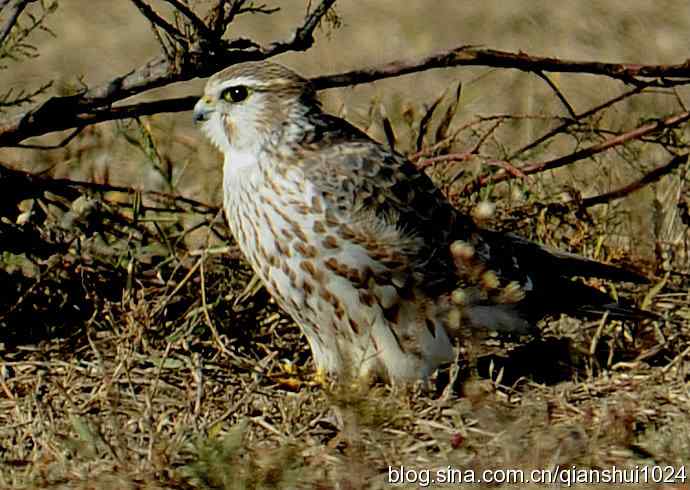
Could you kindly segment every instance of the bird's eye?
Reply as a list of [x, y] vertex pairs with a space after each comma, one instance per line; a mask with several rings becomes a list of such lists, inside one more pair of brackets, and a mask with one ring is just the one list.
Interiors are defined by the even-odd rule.
[[247, 87], [242, 85], [238, 85], [227, 88], [223, 91], [221, 95], [224, 100], [228, 102], [237, 103], [242, 101], [246, 99], [249, 95], [249, 91]]

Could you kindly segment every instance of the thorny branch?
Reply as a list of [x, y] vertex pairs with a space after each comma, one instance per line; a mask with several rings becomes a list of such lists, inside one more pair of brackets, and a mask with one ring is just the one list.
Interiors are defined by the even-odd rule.
[[[323, 0], [310, 12], [288, 40], [275, 42], [265, 47], [247, 39], [239, 38], [228, 40], [222, 38], [229, 24], [240, 14], [248, 12], [271, 13], [276, 10], [242, 0], [219, 0], [204, 20], [185, 3], [179, 0], [163, 0], [180, 14], [174, 24], [162, 17], [144, 0], [131, 0], [156, 30], [161, 29], [176, 45], [173, 57], [166, 49], [165, 54], [151, 60], [143, 66], [105, 84], [70, 96], [54, 97], [28, 111], [0, 124], [0, 146], [37, 147], [21, 143], [26, 139], [55, 131], [69, 129], [75, 130], [63, 142], [68, 141], [78, 133], [79, 129], [95, 123], [191, 109], [197, 97], [184, 97], [122, 105], [113, 104], [143, 92], [175, 82], [208, 75], [225, 66], [244, 61], [264, 59], [289, 51], [306, 50], [314, 43], [313, 32], [337, 0]], [[476, 179], [465, 187], [463, 194], [471, 193], [485, 186], [561, 167], [631, 141], [686, 122], [690, 117], [687, 111], [642, 126], [570, 154], [547, 161], [520, 166], [509, 162], [513, 159], [592, 115], [650, 87], [672, 87], [690, 83], [690, 61], [673, 65], [620, 64], [569, 60], [500, 51], [473, 46], [460, 47], [418, 59], [401, 59], [382, 65], [311, 79], [317, 90], [356, 85], [431, 69], [461, 66], [479, 66], [509, 68], [535, 73], [549, 85], [568, 112], [559, 125], [510, 155], [506, 161], [494, 161], [491, 165], [500, 169]], [[584, 73], [605, 76], [632, 85], [633, 89], [579, 114], [549, 77], [549, 72]], [[677, 166], [681, 156], [625, 188], [590, 199], [591, 205], [629, 193]], [[6, 0], [0, 4], [0, 10], [11, 10], [0, 35], [0, 42], [5, 38], [26, 6], [35, 0]], [[419, 164], [423, 167], [442, 161], [461, 160], [477, 153], [483, 139], [473, 149], [459, 154], [432, 156]], [[189, 24], [181, 27], [180, 18]], [[500, 119], [488, 134], [500, 124]]]
[[512, 159], [536, 147], [557, 134], [561, 133], [571, 126], [582, 120], [591, 116], [615, 104], [632, 96], [642, 92], [643, 88], [639, 87], [635, 88], [622, 94], [579, 114], [576, 114], [574, 118], [566, 121], [512, 153], [508, 159]]
[[[677, 126], [690, 120], [690, 112], [682, 112], [640, 126], [632, 130], [564, 156], [543, 162], [535, 163], [523, 166], [518, 169], [524, 176], [555, 169], [593, 156], [604, 151], [650, 134]], [[481, 176], [466, 186], [462, 192], [463, 195], [471, 194], [477, 190], [487, 185], [499, 183], [516, 177], [516, 173], [503, 169], [489, 175]]]
[[16, 24], [21, 14], [28, 5], [38, 0], [4, 0], [0, 5], [0, 13], [4, 12], [7, 7], [9, 7], [9, 14], [6, 18], [0, 29], [0, 46], [4, 43], [13, 28]]
[[[209, 75], [226, 66], [245, 61], [265, 59], [290, 50], [306, 50], [313, 42], [313, 32], [319, 22], [332, 6], [336, 0], [323, 0], [309, 15], [288, 41], [274, 43], [266, 48], [244, 38], [225, 41], [205, 36], [217, 36], [214, 24], [206, 29], [197, 29], [200, 37], [190, 48], [181, 62], [174, 64], [164, 56], [154, 58], [140, 68], [97, 87], [72, 96], [54, 97], [32, 109], [0, 124], [0, 146], [13, 146], [30, 137], [104, 121], [153, 114], [151, 105], [133, 104], [116, 108], [111, 104], [171, 83]], [[647, 65], [573, 61], [486, 49], [472, 46], [463, 46], [437, 54], [417, 59], [401, 59], [379, 66], [332, 75], [316, 77], [312, 81], [318, 90], [355, 85], [432, 69], [460, 66], [478, 66], [512, 68], [528, 72], [552, 72], [585, 73], [604, 76], [634, 85], [636, 90], [648, 87], [666, 87], [690, 83], [690, 61], [674, 65]], [[176, 112], [190, 110], [193, 105], [193, 98], [162, 99], [159, 112]], [[229, 15], [234, 17], [233, 7], [245, 2], [232, 2]]]
[[[178, 56], [173, 58], [164, 54], [150, 60], [141, 67], [101, 85], [73, 95], [53, 97], [30, 110], [0, 123], [0, 146], [14, 146], [28, 138], [103, 121], [122, 118], [122, 112], [108, 116], [109, 111], [114, 111], [112, 104], [138, 94], [176, 82], [208, 76], [224, 67], [241, 62], [264, 59], [289, 51], [304, 51], [314, 43], [313, 32], [323, 17], [334, 4], [336, 0], [322, 0], [297, 29], [289, 40], [272, 44], [265, 48], [252, 41], [240, 38], [229, 41], [221, 39], [222, 33], [207, 29], [197, 30], [196, 34], [182, 39], [183, 33], [163, 19], [142, 0], [133, 0], [153, 25], [160, 27], [175, 39], [187, 45]], [[268, 13], [270, 9], [245, 6], [245, 1], [237, 0], [231, 4], [229, 17], [224, 17], [224, 22], [243, 12], [255, 12]], [[187, 110], [191, 107], [190, 98], [184, 99], [170, 99], [162, 104], [167, 110]], [[124, 111], [130, 115], [137, 110], [138, 105], [131, 105]], [[212, 33], [214, 38], [206, 37]]]
[[[36, 197], [45, 192], [53, 192], [74, 198], [80, 193], [87, 191], [96, 192], [116, 192], [130, 194], [138, 192], [155, 200], [162, 200], [179, 205], [184, 205], [195, 212], [200, 214], [215, 215], [220, 208], [196, 200], [177, 195], [156, 191], [140, 191], [134, 188], [93, 182], [79, 181], [65, 178], [57, 179], [35, 175], [29, 172], [12, 169], [0, 164], [0, 188], [13, 190], [12, 202]], [[2, 208], [2, 200], [0, 200], [0, 211]]]
[[581, 203], [583, 207], [589, 207], [610, 202], [610, 201], [622, 198], [638, 190], [649, 184], [657, 181], [663, 176], [668, 174], [688, 161], [688, 153], [675, 156], [665, 164], [649, 172], [639, 179], [618, 189], [602, 194], [588, 198], [584, 198]]
[[528, 72], [543, 72], [588, 74], [605, 76], [637, 86], [650, 87], [669, 87], [690, 83], [690, 61], [673, 65], [652, 65], [609, 63], [590, 61], [578, 61], [530, 55], [522, 52], [514, 53], [471, 46], [462, 46], [420, 59], [394, 61], [381, 66], [355, 70], [337, 75], [318, 77], [312, 80], [317, 89], [322, 89], [349, 86], [423, 71], [434, 68], [443, 68], [461, 66], [481, 66], [499, 68], [510, 68]]
[[182, 44], [184, 44], [186, 40], [185, 35], [178, 29], [155, 12], [154, 9], [147, 4], [142, 0], [131, 0], [140, 12], [144, 15], [154, 28], [159, 27], [169, 35], [173, 39]]

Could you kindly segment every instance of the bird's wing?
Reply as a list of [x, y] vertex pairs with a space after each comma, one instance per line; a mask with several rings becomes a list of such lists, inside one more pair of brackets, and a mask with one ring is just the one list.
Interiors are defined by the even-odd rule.
[[[523, 333], [531, 330], [532, 326], [517, 305], [522, 299], [521, 294], [508, 286], [511, 282], [489, 272], [492, 261], [491, 248], [485, 243], [471, 219], [456, 211], [427, 175], [419, 171], [407, 160], [357, 132], [346, 134], [338, 133], [327, 136], [312, 148], [304, 146], [301, 161], [305, 176], [318, 190], [327, 204], [346, 220], [351, 231], [350, 236], [375, 253], [375, 260], [391, 273], [387, 283], [394, 286], [399, 297], [406, 298], [418, 290], [442, 308], [461, 314], [456, 321], [449, 312], [446, 319], [449, 334], [461, 333], [460, 326], [466, 326]], [[459, 260], [452, 251], [452, 245], [457, 239], [473, 251]], [[462, 306], [453, 302], [455, 292], [460, 292]], [[513, 299], [501, 294], [503, 288], [515, 293]], [[504, 268], [503, 275], [515, 272]], [[498, 281], [486, 280], [492, 274]]]
[[[458, 212], [428, 177], [405, 158], [389, 150], [343, 120], [329, 116], [319, 120], [321, 125], [302, 146], [302, 167], [306, 177], [322, 192], [324, 199], [347, 219], [351, 227], [363, 236], [374, 237], [379, 254], [377, 259], [404, 274], [411, 283], [431, 297], [447, 294], [458, 288], [469, 291], [470, 303], [465, 312], [477, 326], [514, 331], [526, 331], [531, 323], [545, 315], [557, 311], [575, 311], [590, 304], [600, 308], [607, 303], [605, 295], [584, 285], [572, 285], [569, 276], [597, 277], [636, 282], [645, 280], [637, 274], [571, 254], [548, 248], [515, 235], [479, 229], [470, 218]], [[471, 256], [458, 259], [451, 246], [457, 241], [466, 244]], [[591, 291], [591, 295], [567, 293], [578, 286]], [[514, 286], [520, 290], [513, 298], [510, 286]], [[390, 228], [398, 231], [391, 236]], [[506, 299], [505, 290], [512, 299]]]
[[302, 147], [302, 166], [306, 178], [315, 185], [332, 208], [347, 218], [349, 226], [359, 233], [375, 238], [379, 254], [377, 259], [409, 274], [415, 285], [428, 290], [449, 290], [456, 281], [449, 247], [452, 240], [463, 227], [470, 233], [473, 223], [455, 210], [427, 175], [417, 169], [410, 161], [375, 142], [343, 120], [331, 118], [328, 132], [324, 131]]

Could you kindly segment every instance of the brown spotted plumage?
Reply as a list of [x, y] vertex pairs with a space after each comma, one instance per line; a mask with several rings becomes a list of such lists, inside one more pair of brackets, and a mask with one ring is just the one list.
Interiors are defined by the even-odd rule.
[[527, 332], [538, 318], [556, 311], [600, 311], [608, 309], [623, 316], [636, 312], [611, 304], [609, 297], [567, 277], [575, 275], [609, 277], [622, 280], [639, 280], [635, 274], [569, 254], [549, 250], [519, 237], [478, 229], [470, 218], [456, 212], [427, 176], [406, 160], [343, 120], [321, 111], [310, 82], [282, 66], [264, 61], [235, 65], [212, 76], [195, 108], [195, 120], [202, 123], [207, 136], [225, 155], [223, 176], [224, 206], [228, 223], [242, 251], [271, 294], [301, 327], [312, 349], [317, 368], [335, 374], [378, 374], [393, 380], [425, 380], [437, 367], [455, 358], [451, 338], [462, 331], [478, 327], [517, 332]]

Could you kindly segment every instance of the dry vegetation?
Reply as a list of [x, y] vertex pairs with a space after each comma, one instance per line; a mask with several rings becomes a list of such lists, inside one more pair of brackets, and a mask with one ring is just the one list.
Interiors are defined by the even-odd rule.
[[[548, 83], [534, 74], [465, 66], [326, 95], [326, 105], [412, 157], [467, 213], [486, 200], [498, 204], [486, 226], [515, 230], [526, 237], [603, 260], [637, 266], [653, 280], [637, 290], [600, 282], [596, 285], [658, 313], [662, 319], [629, 325], [603, 319], [586, 322], [565, 318], [544, 322], [539, 339], [479, 338], [462, 346], [459, 365], [438, 376], [439, 393], [315, 380], [306, 341], [253, 280], [219, 214], [218, 157], [188, 126], [188, 113], [147, 117], [87, 127], [59, 149], [0, 148], [0, 488], [387, 488], [388, 466], [426, 469], [549, 468], [672, 465], [677, 468], [690, 463], [690, 314], [688, 254], [687, 118], [669, 123], [668, 118], [686, 113], [687, 84], [625, 84], [602, 76], [549, 75]], [[668, 63], [686, 60], [690, 19], [684, 2], [628, 2], [605, 2], [609, 9], [529, 1], [506, 9], [503, 2], [447, 2], [428, 13], [424, 2], [412, 2], [405, 13], [392, 1], [337, 5], [339, 17], [320, 27], [314, 49], [278, 59], [318, 74], [437, 51], [441, 47], [480, 42], [494, 48], [600, 61]], [[25, 96], [32, 100], [5, 108], [7, 118], [54, 94], [74, 94], [82, 72], [88, 84], [100, 83], [156, 55], [158, 47], [145, 20], [129, 2], [107, 2], [88, 24], [81, 2], [65, 0], [39, 24], [52, 29], [55, 37], [37, 30], [27, 38], [42, 57], [16, 60], [1, 52], [9, 102]], [[241, 16], [236, 32], [262, 41], [281, 38], [302, 21], [303, 10], [279, 1], [280, 13]], [[548, 172], [537, 166], [617, 139], [621, 141]], [[74, 54], [82, 27], [97, 36], [98, 53]], [[391, 42], [379, 55], [370, 47], [380, 28]], [[30, 139], [24, 144], [55, 144], [69, 133]], [[146, 96], [152, 99], [191, 92], [168, 87]], [[688, 488], [687, 484], [639, 484], [627, 488]], [[24, 14], [42, 15], [40, 5], [32, 3]], [[587, 114], [588, 110], [626, 93], [620, 100]], [[551, 137], [525, 148], [557, 127]], [[167, 1], [152, 4], [166, 13]], [[51, 78], [54, 86], [38, 91]]]

